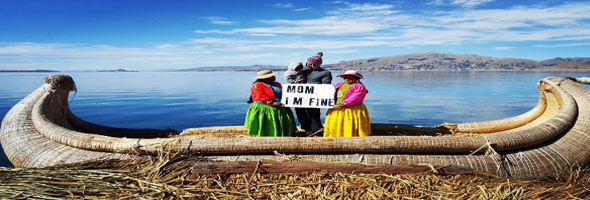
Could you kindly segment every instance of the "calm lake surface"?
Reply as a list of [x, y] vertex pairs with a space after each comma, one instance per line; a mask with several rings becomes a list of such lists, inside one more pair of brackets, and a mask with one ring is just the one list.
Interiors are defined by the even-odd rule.
[[[91, 122], [109, 126], [131, 128], [155, 128], [159, 129], [172, 128], [180, 131], [185, 128], [227, 125], [242, 125], [248, 107], [249, 85], [253, 82], [256, 72], [152, 72], [118, 73], [64, 72], [74, 77], [79, 92], [70, 94], [71, 110], [81, 118]], [[432, 126], [447, 122], [462, 122], [490, 120], [518, 115], [532, 109], [538, 101], [537, 81], [550, 76], [570, 76], [577, 77], [590, 76], [590, 71], [504, 71], [500, 72], [365, 72], [363, 82], [369, 90], [365, 103], [371, 115], [371, 121], [375, 123], [390, 123]], [[47, 73], [0, 73], [0, 116], [4, 116], [12, 106], [41, 85]], [[1, 152], [0, 157], [0, 166], [12, 166]], [[342, 72], [332, 72], [334, 77], [333, 84], [342, 81], [336, 75]], [[281, 72], [276, 76], [280, 83], [284, 83]]]

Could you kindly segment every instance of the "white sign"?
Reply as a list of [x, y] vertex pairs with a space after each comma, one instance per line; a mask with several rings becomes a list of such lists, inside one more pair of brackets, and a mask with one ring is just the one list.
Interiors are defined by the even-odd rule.
[[330, 84], [284, 84], [282, 90], [282, 97], [281, 102], [286, 107], [316, 108], [332, 108], [335, 104], [334, 96], [335, 92], [334, 86]]

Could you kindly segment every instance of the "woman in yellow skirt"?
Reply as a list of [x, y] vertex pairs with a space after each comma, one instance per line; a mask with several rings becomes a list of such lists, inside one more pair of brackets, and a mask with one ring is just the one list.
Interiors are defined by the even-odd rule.
[[369, 113], [363, 102], [368, 90], [365, 87], [360, 81], [363, 77], [362, 75], [353, 70], [348, 70], [345, 73], [337, 76], [345, 80], [335, 85], [336, 91], [336, 104], [333, 108], [328, 110], [325, 124], [324, 137], [345, 137], [368, 136], [371, 134], [371, 129]]

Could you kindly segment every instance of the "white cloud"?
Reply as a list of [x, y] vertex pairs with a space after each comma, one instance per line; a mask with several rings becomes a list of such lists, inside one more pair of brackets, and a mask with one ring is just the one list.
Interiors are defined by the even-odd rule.
[[[286, 35], [357, 36], [362, 35], [385, 35], [389, 34], [402, 35], [414, 38], [424, 38], [428, 40], [434, 40], [441, 34], [447, 37], [438, 40], [442, 42], [449, 41], [457, 42], [480, 41], [520, 41], [543, 40], [563, 40], [567, 38], [583, 38], [590, 35], [586, 20], [590, 20], [590, 3], [578, 3], [544, 8], [540, 7], [517, 7], [506, 9], [457, 10], [453, 11], [424, 13], [405, 13], [399, 10], [393, 10], [396, 6], [377, 4], [348, 4], [343, 8], [330, 11], [328, 16], [315, 19], [296, 20], [278, 19], [259, 21], [270, 26], [261, 26], [223, 31], [219, 30], [197, 30], [196, 33], [242, 34], [267, 36]], [[462, 33], [453, 37], [454, 33]], [[413, 32], [420, 29], [418, 34]], [[433, 32], [438, 34], [431, 34], [427, 32]], [[578, 29], [571, 32], [570, 29]]]
[[535, 45], [531, 47], [534, 47], [548, 48], [559, 47], [565, 47], [582, 46], [590, 46], [590, 43], [571, 43], [567, 44], [563, 44], [547, 45]]
[[432, 0], [426, 3], [428, 5], [441, 6], [458, 5], [465, 8], [471, 8], [476, 7], [480, 5], [495, 1], [496, 0]]
[[187, 42], [187, 43], [191, 45], [199, 44], [203, 44], [199, 46], [208, 46], [206, 47], [217, 46], [221, 45], [236, 46], [253, 45], [268, 44], [272, 43], [272, 41], [264, 40], [253, 40], [239, 39], [217, 38], [202, 38], [200, 39], [194, 39]]
[[[116, 47], [108, 45], [99, 45], [87, 46], [79, 44], [37, 43], [2, 43], [0, 46], [0, 55], [6, 55], [1, 68], [8, 69], [30, 69], [39, 68], [48, 69], [69, 70], [93, 67], [100, 69], [104, 69], [110, 66], [127, 66], [137, 68], [156, 66], [161, 66], [179, 62], [184, 62], [194, 59], [189, 56], [184, 55], [183, 51], [188, 49], [174, 45], [165, 44], [150, 48], [134, 48]], [[24, 55], [28, 59], [22, 59]]]
[[393, 5], [381, 4], [376, 4], [366, 3], [364, 4], [353, 4], [348, 8], [347, 8], [343, 10], [354, 11], [366, 11], [383, 10], [387, 10], [393, 8]]
[[268, 33], [249, 33], [248, 36], [264, 37], [271, 37], [276, 36], [276, 34]]
[[267, 64], [260, 59], [276, 57], [275, 62], [289, 58], [275, 53], [264, 53], [252, 52], [244, 54], [236, 54], [240, 49], [231, 50], [237, 43], [238, 47], [258, 49], [261, 44], [249, 45], [249, 41], [234, 40], [226, 41], [219, 39], [208, 38], [210, 39], [192, 41], [183, 43], [158, 45], [153, 48], [128, 48], [105, 45], [88, 46], [67, 44], [37, 43], [0, 43], [0, 55], [3, 59], [0, 69], [49, 69], [66, 70], [87, 69], [91, 68], [98, 69], [108, 69], [114, 66], [120, 66], [129, 69], [136, 69], [140, 70], [159, 69], [171, 66], [178, 68], [185, 68], [203, 66], [235, 65], [236, 60], [240, 60], [242, 65]]
[[372, 3], [358, 4], [349, 3], [345, 5], [348, 7], [341, 8], [327, 12], [331, 15], [355, 17], [360, 16], [384, 16], [392, 14], [398, 12], [391, 9], [395, 8], [393, 5], [383, 4], [370, 4]]
[[269, 58], [278, 57], [281, 55], [270, 53], [265, 53], [261, 54], [243, 54], [232, 56], [227, 56], [223, 59], [241, 60], [248, 59], [254, 59]]
[[318, 49], [316, 48], [325, 49], [343, 49], [351, 47], [366, 47], [387, 45], [391, 44], [386, 41], [379, 41], [367, 39], [343, 40], [344, 41], [328, 40], [311, 40], [290, 38], [272, 39], [268, 39], [263, 41], [259, 40], [224, 39], [220, 38], [207, 38], [203, 39], [193, 40], [189, 42], [192, 44], [197, 44], [213, 46], [222, 49], [225, 51], [248, 51], [270, 49]]
[[511, 50], [515, 47], [494, 47], [495, 50]]
[[[167, 68], [172, 65], [183, 68], [202, 66], [266, 64], [282, 64], [285, 60], [302, 59], [308, 58], [310, 52], [321, 50], [327, 52], [326, 63], [344, 60], [367, 52], [366, 50], [419, 48], [426, 46], [453, 46], [465, 44], [493, 44], [486, 47], [491, 50], [512, 50], [510, 42], [563, 42], [568, 44], [538, 45], [530, 46], [541, 48], [587, 46], [590, 39], [590, 3], [566, 3], [549, 7], [535, 6], [522, 6], [503, 9], [477, 9], [477, 5], [470, 9], [424, 12], [396, 10], [397, 6], [384, 4], [359, 4], [339, 2], [335, 6], [342, 7], [334, 9], [319, 17], [296, 20], [291, 18], [283, 19], [260, 19], [257, 26], [250, 26], [246, 28], [195, 30], [196, 39], [154, 45], [153, 47], [137, 48], [97, 45], [46, 43], [0, 43], [1, 68], [21, 66], [36, 66], [73, 67], [91, 64], [98, 67], [119, 65], [137, 69], [148, 68]], [[230, 21], [221, 17], [214, 16], [202, 18], [212, 23], [216, 21]], [[200, 34], [220, 34], [214, 37]], [[504, 42], [503, 45], [493, 45], [494, 42]]]
[[236, 24], [239, 22], [230, 21], [225, 19], [225, 18], [217, 16], [211, 16], [209, 17], [203, 17], [203, 19], [209, 20], [210, 23], [220, 25], [231, 25]]
[[231, 34], [286, 34], [309, 35], [346, 35], [357, 34], [372, 33], [378, 30], [388, 28], [388, 26], [379, 23], [372, 18], [358, 19], [338, 17], [334, 16], [310, 20], [264, 20], [260, 22], [272, 25], [279, 25], [277, 26], [261, 27], [238, 29], [234, 29], [230, 31], [210, 30], [197, 30], [196, 33], [208, 33]]
[[523, 7], [518, 7], [510, 9], [506, 9], [502, 10], [498, 9], [476, 10], [461, 12], [455, 11], [444, 16], [440, 16], [440, 20], [435, 20], [444, 23], [457, 24], [461, 25], [466, 24], [471, 24], [476, 25], [471, 28], [485, 28], [485, 26], [478, 26], [477, 22], [486, 23], [486, 25], [493, 24], [495, 28], [508, 28], [523, 27], [527, 28], [540, 25], [547, 26], [571, 26], [580, 22], [580, 20], [589, 19], [590, 4], [574, 4], [572, 5], [566, 5], [547, 8]]
[[156, 48], [161, 49], [171, 49], [178, 48], [178, 45], [170, 44], [159, 44], [161, 45], [157, 45]]
[[425, 3], [428, 5], [442, 6], [447, 4], [447, 0], [433, 0]]
[[273, 4], [273, 6], [281, 8], [292, 8], [294, 7], [293, 3], [276, 3], [278, 4]]
[[214, 20], [216, 21], [212, 21], [211, 23], [221, 25], [228, 25], [237, 24], [237, 22], [230, 21], [218, 20]]
[[296, 6], [292, 3], [276, 3], [278, 4], [273, 4], [274, 7], [283, 8], [292, 8], [294, 12], [295, 11], [300, 12], [309, 10], [311, 9], [310, 7], [300, 8], [295, 8]]
[[294, 11], [298, 11], [298, 12], [310, 10], [312, 9], [308, 7], [304, 8], [300, 8], [294, 9]]
[[194, 31], [195, 33], [206, 34], [210, 33], [225, 34], [231, 34], [231, 31], [223, 31], [215, 29], [216, 30], [198, 30]]
[[460, 5], [464, 7], [474, 7], [478, 6], [482, 4], [488, 3], [496, 0], [452, 0], [452, 3], [458, 5]]
[[360, 52], [357, 50], [331, 50], [329, 51], [324, 51], [324, 53], [332, 55], [341, 54], [352, 54]]
[[[326, 16], [314, 19], [295, 20], [283, 19], [273, 19], [261, 20], [262, 26], [224, 31], [214, 30], [208, 31], [225, 34], [242, 35], [271, 35], [277, 39], [288, 35], [290, 39], [274, 40], [269, 44], [262, 44], [239, 46], [234, 50], [255, 50], [285, 48], [290, 49], [313, 49], [313, 48], [346, 50], [368, 47], [412, 47], [428, 45], [459, 45], [467, 43], [511, 42], [534, 41], [590, 40], [590, 28], [588, 24], [590, 9], [590, 3], [567, 3], [550, 7], [536, 6], [522, 6], [503, 9], [478, 9], [474, 8], [492, 1], [450, 1], [445, 2], [473, 8], [466, 10], [462, 9], [446, 11], [420, 12], [407, 12], [400, 10], [395, 10], [397, 6], [382, 4], [358, 4], [343, 2], [335, 2], [344, 7], [329, 11]], [[496, 50], [508, 50], [514, 47], [492, 47]], [[312, 36], [318, 39], [292, 39], [291, 37], [307, 38]]]

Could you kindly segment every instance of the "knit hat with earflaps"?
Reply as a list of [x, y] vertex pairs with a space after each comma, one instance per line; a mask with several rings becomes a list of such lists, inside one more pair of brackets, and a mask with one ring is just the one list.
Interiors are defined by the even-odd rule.
[[318, 52], [317, 54], [307, 59], [307, 63], [311, 64], [314, 69], [321, 67], [322, 61], [323, 52]]

